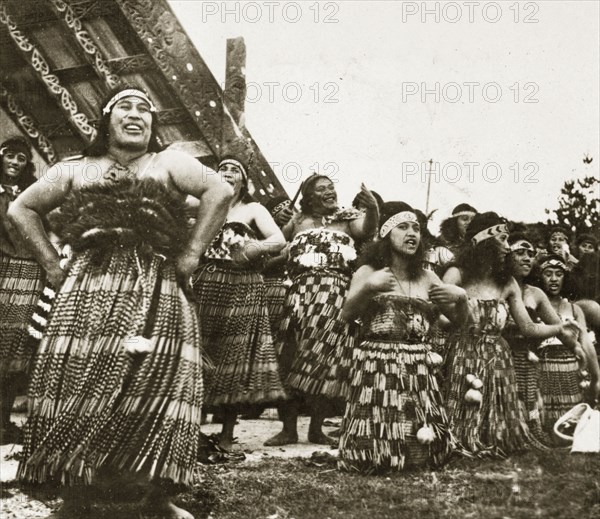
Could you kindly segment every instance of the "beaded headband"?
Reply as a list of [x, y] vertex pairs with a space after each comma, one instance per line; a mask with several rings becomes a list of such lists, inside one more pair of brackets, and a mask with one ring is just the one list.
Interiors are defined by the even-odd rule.
[[380, 230], [380, 237], [383, 238], [389, 234], [395, 227], [404, 222], [414, 222], [418, 223], [418, 220], [416, 214], [410, 211], [403, 211], [394, 215], [384, 222]]
[[451, 215], [452, 218], [463, 216], [474, 216], [478, 213], [471, 211], [460, 211]]
[[561, 260], [552, 258], [546, 261], [541, 264], [540, 269], [542, 271], [548, 268], [559, 268], [566, 272], [567, 269], [566, 264], [562, 261]]
[[231, 158], [226, 158], [228, 159], [224, 159], [219, 163], [218, 168], [219, 169], [224, 165], [231, 165], [235, 166], [240, 169], [244, 179], [245, 180], [247, 181], [248, 177], [246, 169], [244, 165], [239, 161], [235, 159]]
[[150, 107], [150, 112], [156, 112], [156, 108], [150, 99], [147, 94], [137, 89], [126, 89], [119, 92], [112, 97], [107, 103], [104, 107], [102, 111], [103, 114], [108, 114], [111, 110], [115, 104], [125, 97], [134, 96], [139, 98], [145, 101]]
[[474, 235], [471, 241], [474, 246], [481, 242], [490, 238], [503, 234], [508, 234], [508, 229], [506, 224], [500, 224], [487, 228]]
[[522, 239], [524, 240], [519, 240], [513, 244], [512, 244], [510, 248], [512, 252], [519, 250], [525, 249], [533, 251], [535, 249], [534, 248], [528, 240]]

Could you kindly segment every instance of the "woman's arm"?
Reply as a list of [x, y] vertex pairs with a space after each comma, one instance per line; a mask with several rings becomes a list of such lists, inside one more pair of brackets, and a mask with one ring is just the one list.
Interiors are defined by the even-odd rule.
[[351, 321], [363, 314], [373, 297], [379, 293], [393, 290], [396, 286], [394, 277], [388, 267], [380, 270], [374, 270], [370, 265], [366, 265], [359, 268], [353, 276], [350, 287], [341, 315], [346, 321]]
[[196, 221], [191, 233], [190, 239], [185, 249], [178, 259], [177, 264], [177, 270], [182, 282], [186, 282], [197, 267], [202, 256], [209, 246], [225, 220], [233, 194], [233, 190], [229, 184], [221, 181], [217, 175], [207, 175], [200, 162], [185, 153], [172, 150], [167, 150], [160, 153], [162, 162], [164, 161], [172, 181], [179, 191], [186, 195], [190, 195], [197, 198], [200, 202], [197, 208]]
[[508, 302], [511, 314], [521, 333], [526, 337], [544, 339], [549, 337], [556, 336], [565, 344], [575, 347], [578, 333], [578, 327], [575, 323], [555, 324], [546, 324], [534, 323], [531, 319], [524, 305], [520, 288], [514, 278], [511, 278], [504, 289], [505, 297]]
[[252, 203], [250, 208], [252, 212], [253, 220], [260, 233], [265, 238], [261, 240], [254, 240], [246, 244], [244, 248], [243, 254], [251, 261], [266, 255], [275, 254], [279, 253], [286, 246], [286, 241], [282, 232], [266, 208], [258, 203]]
[[361, 190], [357, 196], [358, 202], [367, 209], [365, 211], [365, 216], [349, 222], [350, 235], [355, 239], [364, 239], [369, 238], [375, 235], [377, 231], [379, 220], [379, 210], [377, 201], [368, 188], [363, 184], [361, 184]]
[[72, 189], [73, 176], [74, 174], [72, 168], [77, 164], [65, 163], [58, 163], [46, 171], [39, 180], [26, 189], [10, 206], [7, 213], [7, 218], [17, 231], [23, 236], [25, 244], [31, 251], [37, 261], [45, 271], [49, 282], [56, 287], [61, 285], [65, 275], [59, 264], [60, 258], [55, 248], [50, 241], [43, 226], [42, 218], [62, 203]]
[[430, 283], [429, 296], [431, 301], [440, 307], [441, 312], [456, 326], [462, 326], [468, 321], [469, 315], [468, 299], [465, 289], [453, 284], [442, 283], [438, 276], [432, 272], [428, 272]]
[[591, 380], [590, 388], [588, 390], [588, 396], [591, 401], [597, 401], [600, 391], [600, 368], [598, 364], [598, 359], [596, 355], [595, 349], [590, 339], [587, 328], [585, 317], [581, 309], [577, 306], [573, 304], [574, 317], [580, 328], [580, 343], [583, 350], [584, 358], [587, 368], [590, 372]]

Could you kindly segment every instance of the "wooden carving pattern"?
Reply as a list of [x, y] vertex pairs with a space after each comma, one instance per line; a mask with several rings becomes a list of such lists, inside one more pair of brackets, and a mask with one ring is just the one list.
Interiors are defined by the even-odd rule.
[[[272, 196], [287, 194], [277, 179], [269, 164], [245, 129], [240, 129], [224, 104], [222, 89], [195, 48], [190, 43], [183, 29], [166, 3], [161, 0], [113, 0], [119, 7], [154, 60], [157, 66], [176, 93], [216, 157], [220, 157], [231, 148], [243, 152], [250, 163], [250, 175], [265, 194], [255, 193], [262, 202], [268, 200]], [[263, 177], [261, 171], [265, 172], [268, 177]]]
[[154, 63], [152, 59], [144, 54], [137, 55], [109, 60], [110, 66], [114, 74], [121, 75], [125, 75], [137, 72], [144, 71], [154, 68]]
[[0, 22], [6, 26], [11, 37], [21, 51], [25, 59], [27, 59], [45, 85], [50, 95], [54, 97], [70, 122], [71, 122], [85, 142], [90, 142], [96, 137], [96, 131], [90, 123], [85, 114], [79, 112], [75, 101], [67, 89], [62, 86], [57, 76], [51, 73], [49, 64], [41, 53], [17, 27], [11, 19], [7, 12], [5, 3], [0, 0]]
[[83, 51], [86, 57], [97, 73], [104, 81], [109, 88], [115, 88], [120, 83], [120, 78], [112, 72], [106, 60], [94, 43], [88, 32], [84, 29], [80, 18], [76, 16], [70, 5], [65, 0], [50, 0], [53, 9], [57, 15], [62, 17], [63, 21], [72, 32]]
[[24, 112], [14, 97], [3, 84], [0, 84], [0, 102], [7, 113], [19, 128], [33, 141], [37, 151], [50, 164], [55, 163], [58, 159], [57, 153], [49, 140], [37, 126], [34, 120]]
[[[221, 139], [222, 95], [218, 84], [195, 50], [189, 43], [184, 31], [166, 4], [148, 0], [115, 0], [163, 74], [165, 78], [176, 91], [182, 103], [198, 126], [213, 152], [218, 156]], [[187, 67], [188, 63], [192, 70]]]

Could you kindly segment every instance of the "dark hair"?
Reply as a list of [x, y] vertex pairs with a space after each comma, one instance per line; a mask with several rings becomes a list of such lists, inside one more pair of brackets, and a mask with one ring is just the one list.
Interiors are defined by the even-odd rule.
[[570, 297], [573, 291], [572, 278], [566, 265], [565, 259], [562, 256], [552, 253], [539, 257], [536, 261], [534, 273], [531, 277], [532, 279], [532, 284], [540, 288], [546, 293], [542, 275], [543, 271], [541, 267], [545, 262], [553, 259], [561, 262], [566, 266], [563, 270], [564, 273], [563, 282], [559, 295], [564, 296], [568, 296]]
[[[35, 166], [32, 160], [32, 151], [29, 142], [24, 138], [20, 136], [13, 136], [4, 141], [0, 146], [0, 150], [2, 150], [2, 156], [6, 151], [23, 152], [26, 156], [27, 162], [16, 183], [20, 191], [24, 190], [32, 184], [36, 182], [35, 171]], [[0, 163], [0, 178], [4, 172], [4, 164], [2, 160]]]
[[[383, 238], [368, 245], [358, 261], [358, 266], [368, 265], [378, 270], [391, 265], [392, 254], [390, 240], [390, 233]], [[421, 239], [415, 254], [407, 258], [409, 279], [413, 280], [419, 278], [423, 272], [424, 251], [423, 234], [421, 229]], [[404, 202], [397, 201], [385, 202], [382, 206], [379, 225], [380, 228], [388, 219], [399, 212], [408, 211], [412, 212], [417, 215], [416, 211], [409, 205]]]
[[576, 239], [576, 243], [575, 241], [577, 247], [582, 244], [582, 243], [587, 242], [591, 243], [594, 249], [597, 250], [598, 248], [598, 239], [594, 236], [591, 234], [587, 233], [583, 233], [578, 235], [577, 235]]
[[461, 203], [454, 208], [452, 212], [452, 216], [442, 221], [440, 225], [440, 236], [446, 244], [451, 245], [459, 244], [462, 240], [459, 232], [457, 214], [464, 211], [468, 211], [477, 214], [477, 210], [469, 204]]
[[593, 253], [582, 255], [578, 263], [574, 267], [572, 273], [570, 286], [572, 290], [573, 299], [590, 299], [600, 301], [600, 256], [597, 251]]
[[460, 203], [462, 204], [458, 204], [453, 210], [451, 215], [456, 216], [458, 213], [467, 211], [475, 213], [479, 212], [474, 208], [474, 207], [466, 203]]
[[[109, 134], [110, 118], [114, 105], [107, 114], [101, 113], [97, 131], [97, 135], [93, 142], [86, 147], [83, 151], [84, 155], [92, 157], [97, 157], [107, 154], [109, 147]], [[151, 134], [148, 145], [147, 152], [159, 152], [163, 150], [157, 131], [158, 123], [157, 112], [151, 112], [152, 120]], [[104, 108], [109, 101], [117, 94], [122, 91], [128, 89], [134, 89], [142, 91], [148, 95], [144, 89], [134, 84], [128, 84], [111, 90], [103, 100], [100, 108]]]
[[475, 279], [481, 279], [488, 273], [491, 266], [491, 278], [500, 285], [505, 285], [511, 276], [509, 267], [504, 257], [499, 254], [500, 248], [498, 242], [492, 238], [486, 239], [476, 244], [472, 244], [472, 238], [481, 231], [494, 226], [507, 222], [495, 212], [477, 213], [467, 228], [464, 244], [459, 249], [455, 259], [456, 265], [460, 268], [464, 281]]
[[[381, 196], [376, 192], [372, 190], [370, 190], [371, 195], [372, 194], [376, 201], [378, 206], [379, 211], [381, 214], [382, 207], [384, 203], [384, 202]], [[358, 200], [359, 194], [357, 194], [353, 200], [351, 205], [355, 208], [358, 208]]]
[[528, 242], [533, 246], [534, 246], [534, 242], [527, 232], [523, 230], [518, 230], [520, 231], [511, 232], [508, 239], [508, 243], [511, 245], [519, 241], [523, 241], [524, 240]]
[[[534, 242], [528, 234], [523, 230], [522, 230], [509, 234], [508, 243], [512, 245], [520, 241], [526, 241], [531, 244], [533, 253], [535, 254], [535, 247]], [[514, 254], [511, 253], [509, 256], [508, 267], [512, 275], [514, 271], [515, 266], [514, 259]], [[534, 265], [532, 263], [532, 267], [530, 272], [524, 280], [525, 283], [529, 283], [533, 273], [534, 269]]]
[[318, 180], [322, 179], [326, 179], [331, 182], [332, 182], [328, 176], [320, 174], [315, 173], [308, 177], [303, 183], [301, 187], [301, 191], [302, 197], [299, 203], [302, 212], [310, 214], [312, 207], [312, 196], [314, 193], [314, 186]]
[[549, 251], [550, 249], [550, 242], [552, 235], [556, 233], [560, 233], [564, 234], [568, 243], [571, 238], [571, 232], [566, 227], [558, 225], [553, 225], [555, 226], [550, 227], [547, 233], [546, 238], [546, 245]]
[[221, 157], [217, 165], [217, 172], [221, 163], [228, 159], [232, 159], [240, 163], [244, 169], [244, 172], [242, 176], [242, 186], [241, 186], [238, 199], [245, 204], [252, 203], [258, 201], [249, 193], [249, 179], [248, 175], [249, 169], [247, 161], [243, 159], [238, 155], [228, 154]]

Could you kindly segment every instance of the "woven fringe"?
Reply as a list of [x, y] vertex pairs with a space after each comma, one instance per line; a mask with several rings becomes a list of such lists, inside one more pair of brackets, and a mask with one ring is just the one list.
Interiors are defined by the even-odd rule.
[[[353, 349], [353, 375], [350, 385], [350, 394], [342, 424], [339, 467], [344, 470], [355, 470], [363, 472], [379, 472], [426, 464], [439, 465], [445, 461], [453, 449], [453, 442], [448, 427], [448, 422], [436, 378], [425, 362], [426, 355], [430, 347], [424, 344], [405, 344], [390, 342], [364, 341]], [[428, 445], [419, 443], [416, 438], [417, 431], [426, 424], [434, 431], [434, 441]]]
[[581, 376], [577, 359], [569, 349], [562, 345], [551, 345], [541, 349], [540, 358], [540, 385], [541, 395], [544, 405], [542, 420], [543, 429], [551, 435], [554, 423], [564, 414], [577, 404], [583, 402], [583, 391], [580, 387]]
[[[194, 311], [176, 282], [174, 266], [155, 256], [153, 260], [140, 260], [132, 250], [122, 250], [107, 258], [102, 267], [91, 265], [88, 251], [75, 258], [64, 283], [56, 297], [50, 321], [39, 347], [30, 387], [31, 411], [25, 428], [24, 459], [19, 468], [19, 478], [40, 483], [54, 478], [70, 485], [93, 482], [98, 468], [102, 466], [146, 473], [150, 477], [171, 478], [178, 483], [191, 484], [200, 434], [199, 430], [202, 387], [199, 329]], [[145, 354], [132, 355], [126, 351], [123, 340], [145, 327], [139, 320], [144, 290], [143, 283], [150, 287], [159, 286], [156, 316], [148, 333], [153, 350]]]
[[230, 269], [225, 265], [210, 264], [199, 269], [194, 278], [194, 288], [198, 303], [198, 313], [204, 346], [215, 367], [206, 381], [206, 403], [211, 406], [222, 405], [238, 406], [266, 402], [273, 402], [287, 397], [281, 381], [270, 326], [265, 297], [265, 286], [261, 275], [256, 272]]
[[[527, 426], [527, 421], [524, 407], [518, 398], [514, 366], [508, 345], [504, 339], [498, 335], [489, 335], [483, 332], [475, 333], [466, 332], [461, 335], [455, 336], [449, 350], [448, 365], [448, 376], [445, 389], [446, 405], [452, 429], [462, 447], [468, 452], [479, 455], [489, 454], [503, 456], [526, 448], [531, 445], [533, 439]], [[473, 374], [483, 382], [481, 404], [467, 403], [464, 398], [470, 385], [466, 380], [466, 374]]]
[[41, 267], [34, 260], [16, 258], [0, 255], [0, 373], [17, 372], [27, 372], [34, 351], [32, 345], [28, 343], [28, 334], [27, 329], [33, 314], [43, 286], [43, 276]]
[[280, 353], [290, 346], [282, 343], [288, 339], [289, 332], [294, 334], [296, 351], [287, 381], [290, 387], [307, 395], [346, 399], [348, 395], [352, 348], [355, 341], [353, 328], [339, 317], [346, 297], [349, 280], [348, 276], [337, 272], [324, 271], [306, 272], [296, 277], [287, 295], [284, 307], [284, 317], [279, 328]]
[[277, 333], [283, 314], [283, 309], [287, 292], [287, 288], [284, 284], [286, 277], [268, 277], [264, 276], [265, 294], [265, 298], [267, 306], [272, 335], [275, 337]]

